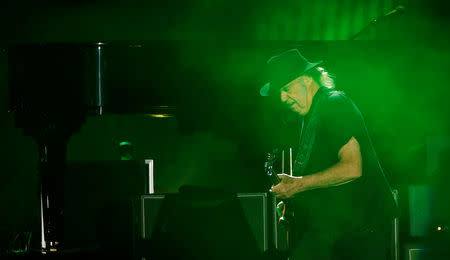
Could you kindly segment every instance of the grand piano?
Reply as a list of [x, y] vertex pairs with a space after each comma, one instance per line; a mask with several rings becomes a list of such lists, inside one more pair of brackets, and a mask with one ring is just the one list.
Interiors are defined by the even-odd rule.
[[184, 91], [176, 87], [181, 78], [188, 80], [189, 76], [173, 66], [169, 66], [172, 53], [163, 45], [159, 45], [158, 52], [141, 44], [120, 43], [112, 44], [98, 42], [79, 44], [22, 44], [10, 46], [8, 51], [9, 89], [9, 111], [14, 115], [16, 127], [22, 128], [25, 134], [34, 138], [39, 148], [39, 174], [41, 187], [42, 253], [49, 254], [61, 251], [63, 239], [64, 174], [66, 163], [67, 144], [71, 135], [79, 131], [88, 116], [99, 116], [107, 113], [148, 114], [158, 117], [175, 117], [177, 100], [181, 95], [173, 95], [174, 91]]

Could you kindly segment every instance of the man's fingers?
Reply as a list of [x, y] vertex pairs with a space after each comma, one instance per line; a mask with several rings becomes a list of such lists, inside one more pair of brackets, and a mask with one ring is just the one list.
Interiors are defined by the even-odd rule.
[[278, 184], [273, 186], [269, 190], [275, 197], [283, 199], [289, 198], [288, 197], [286, 193], [286, 189], [285, 184], [281, 183]]
[[272, 185], [269, 190], [271, 192], [273, 192], [273, 190], [276, 185]]
[[270, 190], [273, 195], [274, 196], [278, 198], [285, 198], [284, 194], [282, 194], [284, 193], [280, 191], [279, 187], [274, 186], [274, 188], [273, 186]]
[[272, 186], [269, 191], [275, 196], [279, 193], [278, 190], [279, 189], [275, 186]]
[[271, 191], [274, 193], [279, 193], [282, 189], [282, 184], [280, 183], [271, 187]]

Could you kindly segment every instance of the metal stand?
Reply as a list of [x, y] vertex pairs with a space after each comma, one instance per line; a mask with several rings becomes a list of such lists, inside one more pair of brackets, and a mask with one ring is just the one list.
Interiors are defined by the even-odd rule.
[[66, 149], [67, 141], [54, 135], [53, 138], [48, 139], [43, 143], [41, 142], [39, 146], [39, 155], [40, 159], [39, 168], [39, 172], [41, 183], [41, 227], [42, 231], [41, 238], [41, 250], [43, 254], [46, 254], [59, 251], [63, 237], [63, 199], [64, 175], [66, 155]]
[[[392, 259], [394, 260], [398, 260], [400, 259], [399, 250], [399, 217], [397, 216], [395, 216], [393, 220], [392, 227], [393, 234], [392, 235]], [[394, 189], [392, 192], [393, 197], [396, 205], [398, 208], [398, 190]]]

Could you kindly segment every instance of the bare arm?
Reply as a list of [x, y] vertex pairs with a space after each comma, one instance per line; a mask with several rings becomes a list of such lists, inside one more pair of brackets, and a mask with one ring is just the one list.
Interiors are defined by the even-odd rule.
[[329, 168], [311, 175], [297, 177], [293, 177], [283, 174], [279, 175], [282, 180], [278, 185], [272, 187], [273, 194], [277, 197], [284, 198], [288, 198], [297, 193], [308, 190], [340, 185], [347, 183], [361, 176], [362, 174], [362, 161], [359, 143], [353, 136], [339, 151], [338, 154], [339, 161]]

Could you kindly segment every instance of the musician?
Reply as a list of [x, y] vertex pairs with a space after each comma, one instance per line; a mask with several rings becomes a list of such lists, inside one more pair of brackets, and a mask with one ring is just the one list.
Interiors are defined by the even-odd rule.
[[269, 82], [261, 88], [260, 95], [274, 97], [295, 115], [294, 125], [298, 134], [291, 145], [294, 149], [293, 175], [279, 174], [281, 182], [271, 188], [271, 192], [278, 198], [287, 200], [294, 211], [295, 227], [295, 246], [292, 253], [295, 259], [387, 259], [389, 254], [391, 222], [395, 206], [389, 185], [386, 180], [370, 141], [361, 113], [350, 98], [342, 92], [334, 88], [333, 80], [324, 68], [320, 67], [322, 62], [311, 63], [295, 48], [268, 59], [267, 65]]

